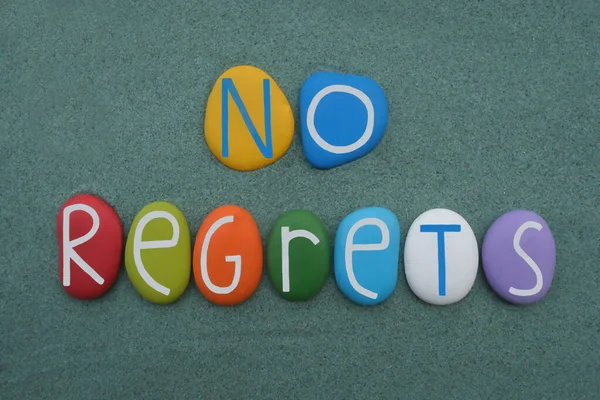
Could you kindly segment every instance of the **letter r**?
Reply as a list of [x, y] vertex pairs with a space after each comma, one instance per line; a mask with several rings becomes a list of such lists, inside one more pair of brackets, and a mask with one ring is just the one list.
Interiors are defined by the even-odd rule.
[[301, 229], [292, 230], [287, 226], [283, 226], [281, 229], [282, 255], [282, 288], [283, 292], [290, 292], [289, 261], [289, 245], [292, 240], [298, 238], [303, 238], [311, 241], [316, 246], [320, 241], [318, 237], [309, 231]]
[[[63, 286], [69, 287], [71, 282], [71, 273], [70, 262], [72, 260], [99, 285], [104, 284], [104, 280], [73, 248], [84, 243], [92, 239], [97, 232], [100, 226], [100, 219], [98, 214], [94, 208], [82, 203], [66, 206], [63, 213]], [[70, 239], [70, 214], [75, 211], [81, 211], [87, 213], [92, 219], [92, 227], [89, 232], [82, 236], [73, 240]]]

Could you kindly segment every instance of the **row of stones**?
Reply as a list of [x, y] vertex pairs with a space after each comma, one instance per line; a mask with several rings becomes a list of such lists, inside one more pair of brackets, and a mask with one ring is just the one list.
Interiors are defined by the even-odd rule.
[[[228, 69], [218, 78], [209, 95], [205, 112], [204, 132], [207, 145], [216, 158], [230, 168], [240, 171], [251, 171], [267, 166], [277, 161], [286, 153], [292, 142], [295, 128], [294, 116], [289, 101], [277, 83], [265, 72], [253, 66], [243, 65]], [[302, 145], [307, 161], [315, 167], [322, 169], [332, 168], [356, 160], [373, 150], [382, 138], [388, 122], [388, 104], [383, 90], [377, 82], [366, 77], [329, 72], [320, 72], [310, 76], [303, 84], [300, 91], [299, 104]]]
[[[188, 286], [192, 274], [199, 291], [211, 302], [221, 305], [235, 305], [244, 302], [256, 291], [263, 273], [263, 252], [261, 236], [257, 224], [249, 212], [233, 204], [216, 208], [202, 221], [192, 250], [190, 232], [184, 215], [175, 205], [165, 202], [154, 202], [144, 207], [134, 219], [125, 244], [125, 266], [128, 277], [137, 291], [148, 301], [161, 304], [171, 303], [180, 297]], [[475, 281], [480, 260], [477, 240], [468, 222], [456, 212], [446, 209], [431, 209], [418, 216], [409, 228], [404, 245], [404, 263], [406, 279], [414, 294], [429, 304], [446, 305], [460, 301], [469, 293]], [[122, 260], [124, 235], [120, 218], [111, 206], [98, 197], [88, 194], [72, 196], [62, 207], [57, 218], [59, 253], [59, 276], [66, 292], [79, 299], [91, 299], [104, 295], [116, 281]], [[400, 223], [394, 213], [380, 206], [355, 210], [342, 220], [336, 232], [333, 255], [334, 274], [338, 287], [347, 298], [360, 305], [377, 305], [394, 293], [398, 281], [401, 235]], [[491, 226], [485, 236], [482, 248], [482, 262], [485, 275], [492, 288], [501, 298], [516, 304], [529, 304], [538, 301], [548, 292], [554, 276], [556, 252], [553, 235], [544, 219], [532, 211], [516, 210], [502, 215]], [[271, 283], [281, 296], [292, 301], [308, 300], [321, 290], [329, 276], [331, 261], [331, 246], [326, 228], [318, 216], [308, 210], [293, 210], [282, 214], [275, 223], [269, 235], [266, 248], [266, 265]]]

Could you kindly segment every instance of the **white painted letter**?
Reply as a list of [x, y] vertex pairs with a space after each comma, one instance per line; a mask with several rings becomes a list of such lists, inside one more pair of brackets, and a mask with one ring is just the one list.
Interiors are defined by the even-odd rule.
[[[386, 249], [389, 246], [390, 238], [389, 230], [386, 224], [381, 220], [377, 218], [365, 218], [356, 222], [350, 229], [346, 238], [345, 251], [345, 260], [346, 270], [351, 285], [358, 293], [371, 299], [376, 299], [379, 295], [361, 286], [356, 279], [353, 269], [352, 254], [355, 251], [377, 251]], [[372, 244], [354, 244], [353, 242], [356, 232], [362, 227], [369, 225], [377, 226], [380, 230], [382, 235], [382, 239], [380, 243]]]
[[200, 262], [201, 266], [201, 276], [208, 289], [217, 294], [229, 294], [238, 286], [241, 275], [242, 263], [242, 259], [240, 255], [231, 255], [225, 256], [225, 262], [234, 262], [234, 275], [232, 283], [226, 287], [221, 287], [214, 285], [211, 281], [208, 273], [207, 258], [207, 253], [212, 235], [223, 225], [234, 222], [234, 216], [226, 216], [221, 218], [211, 225], [206, 235], [202, 245]]
[[289, 271], [289, 245], [290, 241], [296, 238], [304, 238], [309, 240], [314, 244], [312, 245], [316, 245], [321, 241], [314, 234], [309, 231], [305, 230], [296, 230], [290, 231], [289, 226], [283, 226], [281, 229], [282, 253], [282, 278], [283, 292], [290, 292]]
[[[134, 261], [138, 272], [144, 281], [152, 288], [158, 292], [166, 296], [170, 294], [170, 289], [161, 285], [152, 278], [144, 267], [141, 257], [141, 249], [153, 249], [174, 247], [177, 243], [179, 238], [180, 232], [179, 224], [173, 215], [165, 211], [152, 211], [144, 216], [139, 222], [135, 232], [133, 245]], [[173, 228], [173, 234], [172, 238], [168, 240], [142, 241], [142, 234], [145, 227], [151, 220], [162, 218], [169, 220]]]
[[[65, 207], [63, 214], [63, 285], [66, 287], [70, 286], [70, 261], [72, 260], [87, 274], [97, 283], [101, 285], [104, 283], [104, 279], [88, 264], [78, 255], [74, 248], [92, 239], [99, 229], [100, 223], [99, 216], [94, 208], [84, 204], [75, 204]], [[81, 211], [85, 212], [92, 217], [93, 222], [92, 227], [88, 233], [74, 240], [70, 241], [70, 214], [75, 211]]]
[[509, 290], [510, 293], [517, 296], [532, 296], [540, 292], [543, 286], [543, 276], [539, 267], [528, 254], [527, 255], [520, 245], [520, 241], [523, 234], [526, 230], [532, 228], [541, 231], [542, 225], [534, 221], [527, 221], [519, 227], [513, 239], [513, 246], [516, 252], [529, 266], [534, 271], [536, 278], [536, 285], [531, 289], [517, 289], [512, 286]]
[[[309, 133], [312, 138], [320, 147], [329, 152], [335, 154], [343, 154], [352, 152], [362, 147], [372, 137], [374, 126], [374, 107], [369, 97], [363, 92], [353, 87], [345, 85], [330, 85], [320, 90], [311, 101], [308, 108], [307, 115], [307, 125]], [[325, 96], [334, 92], [338, 92], [350, 94], [355, 96], [363, 103], [366, 108], [367, 114], [367, 123], [364, 131], [361, 137], [355, 142], [351, 144], [341, 146], [333, 145], [325, 141], [319, 134], [315, 126], [314, 119], [317, 107], [319, 103]]]

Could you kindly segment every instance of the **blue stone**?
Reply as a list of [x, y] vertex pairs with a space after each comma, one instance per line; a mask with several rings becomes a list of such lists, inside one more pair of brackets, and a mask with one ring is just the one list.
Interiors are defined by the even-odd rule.
[[339, 288], [344, 295], [355, 303], [362, 305], [376, 305], [387, 299], [393, 292], [397, 284], [401, 235], [399, 222], [395, 214], [385, 208], [377, 207], [370, 207], [357, 210], [346, 216], [338, 227], [335, 240], [334, 259], [334, 269], [336, 281]]
[[379, 84], [370, 78], [330, 72], [320, 72], [310, 76], [304, 83], [300, 92], [300, 111], [302, 144], [307, 161], [316, 168], [327, 169], [348, 163], [364, 156], [375, 148], [382, 138], [388, 122], [388, 106], [385, 94]]

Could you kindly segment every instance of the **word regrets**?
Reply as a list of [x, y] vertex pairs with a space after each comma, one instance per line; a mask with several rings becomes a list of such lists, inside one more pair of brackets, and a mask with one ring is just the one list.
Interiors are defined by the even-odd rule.
[[359, 305], [370, 306], [379, 304], [391, 296], [395, 290], [402, 265], [410, 288], [418, 298], [432, 305], [446, 305], [458, 302], [469, 293], [475, 281], [481, 260], [485, 276], [493, 290], [503, 299], [514, 304], [530, 304], [538, 301], [549, 292], [555, 270], [556, 252], [554, 239], [547, 222], [533, 211], [513, 210], [499, 217], [487, 230], [480, 253], [476, 238], [468, 222], [456, 212], [446, 209], [430, 209], [418, 216], [408, 229], [403, 248], [400, 248], [402, 231], [397, 215], [382, 207], [370, 207], [353, 211], [340, 222], [333, 241], [328, 237], [327, 230], [319, 216], [308, 210], [291, 210], [280, 215], [271, 229], [264, 249], [257, 223], [248, 211], [236, 205], [225, 205], [212, 210], [201, 223], [194, 243], [184, 214], [173, 204], [162, 201], [150, 203], [141, 209], [134, 219], [125, 241], [121, 220], [113, 208], [102, 199], [92, 194], [76, 194], [64, 203], [57, 216], [57, 231], [59, 254], [59, 278], [62, 286], [69, 295], [79, 299], [92, 299], [104, 295], [114, 284], [124, 260], [127, 275], [136, 291], [149, 302], [160, 304], [172, 303], [180, 297], [193, 279], [200, 294], [215, 305], [231, 306], [243, 303], [257, 290], [265, 268], [273, 288], [285, 299], [291, 301], [306, 301], [317, 295], [333, 272], [337, 286], [346, 298]]

